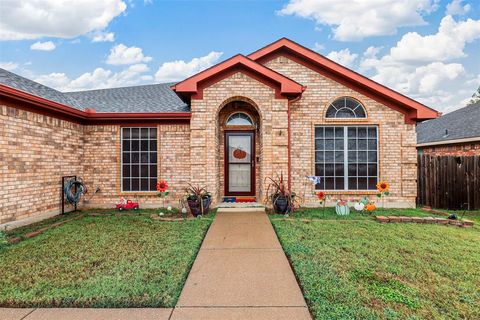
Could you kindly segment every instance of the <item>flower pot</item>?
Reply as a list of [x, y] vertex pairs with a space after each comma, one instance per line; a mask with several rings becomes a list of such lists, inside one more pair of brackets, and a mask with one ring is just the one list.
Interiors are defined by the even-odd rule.
[[273, 197], [273, 203], [274, 211], [279, 214], [284, 214], [289, 213], [290, 209], [290, 207], [287, 200], [284, 196], [280, 195], [277, 195]]
[[211, 203], [211, 197], [205, 197], [201, 200], [203, 201], [203, 211], [202, 213], [202, 208], [198, 199], [196, 200], [187, 200], [187, 202], [191, 211], [193, 216], [196, 217], [200, 215], [204, 215], [208, 214], [210, 205]]

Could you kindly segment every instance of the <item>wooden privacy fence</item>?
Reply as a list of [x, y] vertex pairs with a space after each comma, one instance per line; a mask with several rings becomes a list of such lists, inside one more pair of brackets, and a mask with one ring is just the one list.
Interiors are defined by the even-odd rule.
[[438, 208], [454, 210], [458, 210], [464, 207], [469, 210], [480, 209], [480, 156], [438, 156], [418, 155], [418, 189], [417, 204]]

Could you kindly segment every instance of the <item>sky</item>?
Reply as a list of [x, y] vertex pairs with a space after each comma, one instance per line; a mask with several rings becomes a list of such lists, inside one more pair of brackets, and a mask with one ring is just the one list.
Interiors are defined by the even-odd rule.
[[286, 37], [370, 78], [442, 112], [449, 112], [464, 106], [480, 85], [480, 0], [216, 0], [8, 0], [0, 0], [0, 67], [62, 91], [73, 91], [178, 81], [239, 53], [248, 54], [282, 37]]

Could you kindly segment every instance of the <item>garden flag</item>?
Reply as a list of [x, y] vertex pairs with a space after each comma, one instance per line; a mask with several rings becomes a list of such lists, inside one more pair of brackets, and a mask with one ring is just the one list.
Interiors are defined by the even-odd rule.
[[321, 182], [321, 177], [317, 176], [306, 176], [307, 179], [315, 185], [320, 184]]

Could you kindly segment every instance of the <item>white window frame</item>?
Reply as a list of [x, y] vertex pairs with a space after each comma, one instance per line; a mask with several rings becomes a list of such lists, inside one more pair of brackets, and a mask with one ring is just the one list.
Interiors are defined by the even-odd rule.
[[[314, 136], [314, 143], [313, 147], [314, 151], [314, 174], [315, 174], [317, 162], [316, 159], [316, 154], [317, 150], [315, 146], [316, 139], [321, 139], [325, 140], [325, 136], [322, 138], [317, 138], [315, 132], [315, 128], [323, 127], [321, 128], [334, 127], [332, 128], [342, 127], [344, 131], [343, 139], [344, 147], [343, 151], [344, 153], [343, 166], [344, 164], [344, 189], [318, 189], [315, 185], [315, 191], [334, 192], [340, 192], [344, 191], [349, 192], [364, 192], [366, 193], [371, 192], [376, 190], [374, 189], [349, 189], [348, 182], [349, 175], [348, 174], [348, 128], [376, 128], [376, 151], [377, 159], [376, 164], [377, 168], [376, 177], [378, 182], [380, 179], [380, 159], [379, 136], [379, 125], [348, 124], [336, 125], [322, 124], [320, 125], [315, 125], [313, 134]], [[358, 134], [355, 137], [357, 148], [356, 152], [361, 151], [368, 151], [368, 146], [366, 150], [358, 150], [358, 139], [359, 141]], [[368, 164], [371, 162], [368, 162], [368, 152], [367, 155], [367, 178], [368, 176]], [[337, 178], [334, 171], [333, 179]], [[354, 176], [358, 178], [358, 171], [356, 176]], [[367, 188], [368, 186], [368, 177], [367, 179]], [[334, 150], [326, 150], [329, 151], [336, 151]], [[368, 130], [367, 132], [367, 138], [368, 136]], [[323, 163], [325, 165], [325, 159]], [[321, 179], [325, 179], [323, 176]]]
[[[158, 170], [159, 156], [158, 148], [159, 144], [158, 135], [158, 127], [154, 126], [153, 127], [145, 126], [143, 127], [121, 127], [120, 140], [121, 147], [120, 162], [121, 162], [120, 169], [120, 173], [121, 193], [156, 193], [156, 190], [129, 190], [124, 190], [124, 186], [123, 182], [124, 180], [123, 169], [124, 165], [123, 158], [124, 150], [123, 146], [124, 138], [124, 129], [130, 129], [130, 135], [133, 129], [139, 129], [139, 146], [141, 146], [141, 141], [144, 141], [146, 139], [141, 139], [141, 129], [149, 129], [148, 142], [148, 148], [147, 152], [148, 156], [148, 162], [144, 163], [141, 162], [141, 150], [139, 155], [140, 159], [139, 166], [144, 165], [148, 165], [148, 177], [141, 177], [141, 166], [139, 169], [139, 189], [141, 189], [141, 179], [148, 179], [149, 185], [150, 187], [150, 180], [153, 179], [150, 170], [152, 164], [157, 166], [156, 178], [158, 182]], [[155, 137], [157, 148], [156, 150], [150, 150], [150, 143], [153, 139], [150, 138], [150, 129], [156, 129], [156, 137]], [[151, 152], [157, 152], [157, 163], [150, 163], [150, 156]], [[130, 169], [130, 176], [124, 178], [132, 179], [132, 162], [129, 163]], [[130, 145], [130, 150], [124, 152], [130, 154], [130, 162], [132, 151]], [[130, 137], [128, 141], [136, 140]], [[131, 189], [131, 181], [130, 183], [130, 189]]]

